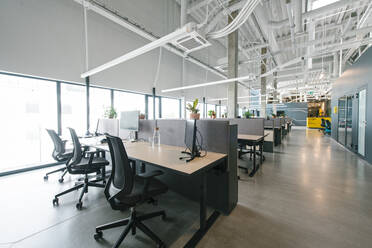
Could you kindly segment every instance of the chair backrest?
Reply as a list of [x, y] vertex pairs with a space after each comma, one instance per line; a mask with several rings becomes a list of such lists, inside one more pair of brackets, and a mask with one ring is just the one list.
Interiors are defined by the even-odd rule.
[[321, 125], [322, 127], [326, 127], [326, 123], [325, 119], [322, 118], [321, 121]]
[[59, 160], [58, 156], [64, 153], [65, 151], [64, 143], [55, 131], [51, 129], [46, 129], [46, 130], [51, 138], [53, 142], [54, 146], [54, 149], [52, 155], [53, 158], [58, 161]]
[[81, 144], [77, 135], [74, 129], [72, 128], [67, 128], [69, 129], [73, 144], [73, 155], [69, 163], [67, 164], [72, 165], [79, 164], [83, 156], [82, 153], [82, 149]]
[[331, 129], [331, 122], [329, 120], [325, 120], [326, 122], [326, 127], [329, 129]]
[[[120, 192], [121, 195], [128, 195], [132, 192], [134, 181], [134, 175], [124, 146], [122, 140], [118, 137], [113, 136], [109, 135], [106, 135], [107, 140], [109, 147], [111, 158], [112, 169], [110, 179], [109, 179], [105, 189], [105, 195], [108, 200], [112, 195]], [[110, 203], [113, 208], [115, 207], [115, 201], [111, 199]]]

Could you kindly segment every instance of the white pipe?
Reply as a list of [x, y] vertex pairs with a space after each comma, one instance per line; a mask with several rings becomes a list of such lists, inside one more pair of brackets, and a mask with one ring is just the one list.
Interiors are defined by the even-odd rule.
[[[125, 28], [150, 41], [153, 41], [157, 39], [156, 37], [148, 33], [142, 29], [121, 17], [110, 11], [97, 4], [92, 2], [88, 2], [84, 0], [73, 0], [81, 5], [85, 2], [88, 8], [98, 14]], [[169, 45], [162, 46], [169, 51], [179, 56], [183, 57], [190, 62], [210, 71], [216, 75], [223, 78], [228, 78], [225, 74], [219, 71], [214, 68], [207, 65], [194, 58], [191, 56], [187, 56], [182, 52]]]
[[181, 0], [181, 5], [180, 22], [180, 27], [182, 27], [187, 24], [187, 14], [188, 4], [188, 0]]
[[291, 2], [290, 0], [286, 0], [286, 5], [287, 13], [289, 21], [290, 27], [292, 46], [296, 45], [295, 44], [295, 32], [294, 28], [295, 28], [294, 22], [292, 14]]
[[295, 32], [297, 33], [301, 33], [303, 31], [302, 24], [302, 0], [294, 0], [295, 2], [294, 10]]
[[84, 26], [84, 33], [85, 51], [85, 70], [87, 71], [89, 68], [89, 56], [88, 49], [89, 51], [88, 42], [88, 30], [87, 13], [87, 8], [84, 3], [83, 6], [82, 4], [83, 8]]
[[141, 47], [123, 55], [103, 64], [84, 73], [80, 75], [83, 78], [90, 76], [105, 70], [136, 57], [147, 52], [164, 45], [169, 42], [175, 39], [177, 39], [181, 37], [187, 33], [192, 31], [194, 29], [188, 25], [182, 28], [178, 29], [175, 31], [158, 39], [147, 44]]

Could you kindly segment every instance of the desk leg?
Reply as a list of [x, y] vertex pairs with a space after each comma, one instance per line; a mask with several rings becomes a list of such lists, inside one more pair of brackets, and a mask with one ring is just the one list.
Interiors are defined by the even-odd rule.
[[206, 172], [203, 172], [202, 175], [200, 190], [201, 190], [200, 199], [200, 227], [193, 236], [187, 243], [184, 247], [187, 248], [194, 248], [203, 237], [219, 216], [221, 214], [217, 211], [214, 211], [211, 216], [207, 219], [206, 220], [207, 212], [207, 207], [206, 203], [207, 199], [207, 177]]
[[251, 177], [253, 177], [255, 175], [256, 171], [256, 144], [254, 144], [253, 147], [253, 169], [249, 175]]
[[262, 165], [263, 161], [263, 147], [264, 141], [263, 141], [261, 142], [260, 143], [260, 165]]

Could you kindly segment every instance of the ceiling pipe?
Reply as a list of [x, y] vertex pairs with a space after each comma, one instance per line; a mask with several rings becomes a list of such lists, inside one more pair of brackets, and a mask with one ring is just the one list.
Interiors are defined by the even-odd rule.
[[187, 24], [187, 14], [188, 4], [188, 0], [181, 0], [181, 5], [180, 22], [180, 26], [182, 27]]
[[291, 0], [286, 0], [286, 5], [287, 13], [289, 21], [290, 26], [291, 38], [291, 42], [293, 49], [295, 45], [295, 26], [292, 13]]
[[[303, 19], [312, 19], [318, 16], [323, 15], [329, 12], [334, 11], [341, 8], [346, 7], [349, 5], [355, 4], [355, 0], [339, 0], [339, 1], [311, 11], [305, 12], [302, 16]], [[270, 21], [269, 24], [274, 28], [281, 28], [285, 26], [288, 26], [290, 20], [286, 19], [285, 20], [277, 21]]]
[[[88, 1], [82, 0], [73, 0], [82, 5], [85, 3], [89, 10], [91, 10], [96, 13], [127, 29], [146, 39], [150, 41], [154, 41], [158, 39], [158, 38], [141, 28], [137, 25], [130, 22], [122, 17], [119, 16], [115, 13], [99, 5], [99, 4]], [[164, 45], [163, 47], [173, 53], [179, 56], [183, 57], [188, 61], [197, 65], [205, 69], [222, 78], [226, 79], [227, 77], [225, 74], [206, 64], [198, 60], [191, 56], [187, 56], [182, 52], [174, 47], [170, 45]]]
[[295, 29], [295, 33], [302, 33], [303, 31], [302, 22], [303, 24], [302, 17], [302, 0], [294, 0], [294, 15]]

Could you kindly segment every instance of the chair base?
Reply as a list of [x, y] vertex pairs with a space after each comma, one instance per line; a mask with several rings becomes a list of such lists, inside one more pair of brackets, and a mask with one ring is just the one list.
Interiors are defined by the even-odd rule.
[[44, 179], [44, 180], [48, 180], [48, 176], [51, 174], [59, 172], [63, 172], [63, 173], [58, 181], [61, 183], [64, 181], [64, 178], [63, 178], [67, 172], [67, 169], [64, 167], [56, 170], [54, 170], [49, 172], [45, 174]]
[[[84, 188], [83, 189], [80, 194], [78, 202], [75, 207], [79, 210], [83, 209], [82, 208], [82, 199], [85, 193], [88, 193], [88, 187], [97, 187], [104, 188], [106, 184], [105, 178], [101, 178], [89, 181], [89, 178], [87, 173], [84, 178], [84, 182], [82, 183], [80, 183], [71, 188], [60, 193], [54, 196], [53, 203], [54, 206], [58, 206], [59, 204], [59, 197], [66, 194], [79, 189], [82, 188]], [[96, 183], [100, 181], [104, 181], [103, 182], [102, 184]]]
[[165, 245], [158, 236], [157, 236], [146, 226], [142, 222], [142, 221], [156, 217], [161, 216], [164, 221], [166, 217], [165, 211], [160, 211], [142, 215], [138, 217], [134, 208], [131, 208], [131, 214], [128, 218], [109, 223], [96, 227], [96, 232], [94, 235], [94, 237], [97, 241], [102, 238], [103, 234], [103, 230], [124, 226], [126, 226], [124, 230], [121, 234], [119, 238], [116, 242], [113, 248], [118, 248], [130, 231], [132, 232], [132, 236], [136, 234], [136, 229], [138, 228], [145, 234], [153, 240], [157, 245], [157, 247], [165, 247]]

